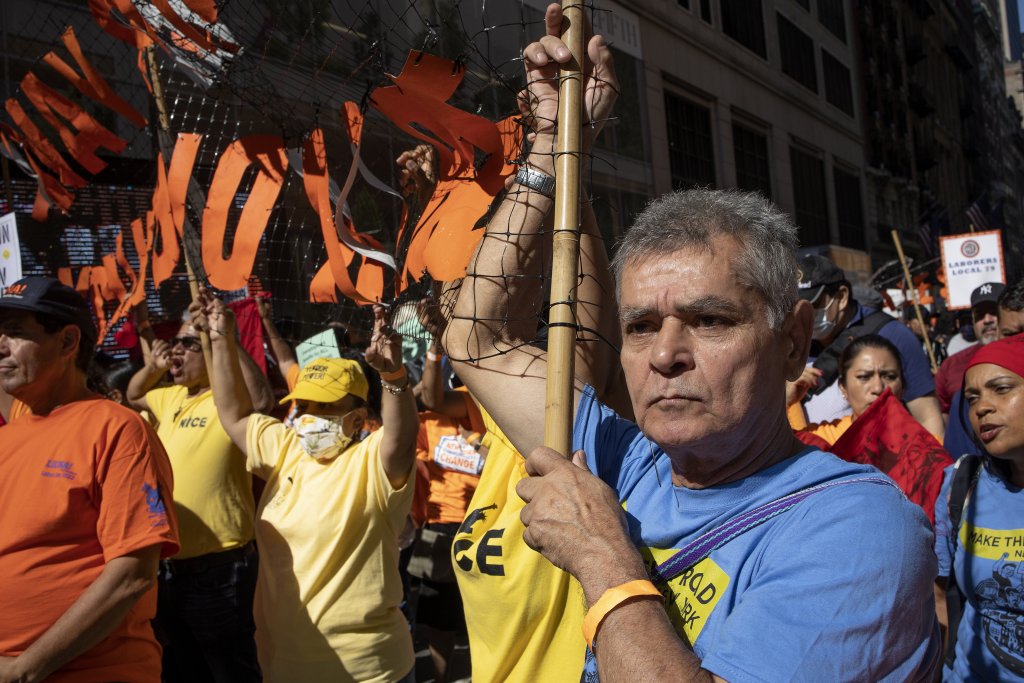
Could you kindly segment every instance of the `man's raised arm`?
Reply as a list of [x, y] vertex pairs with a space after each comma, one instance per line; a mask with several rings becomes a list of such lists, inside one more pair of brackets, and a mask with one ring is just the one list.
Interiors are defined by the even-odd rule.
[[[468, 267], [444, 337], [444, 346], [460, 377], [521, 453], [541, 444], [543, 413], [536, 409], [545, 403], [546, 352], [528, 343], [537, 337], [538, 325], [536, 314], [543, 302], [542, 271], [549, 254], [550, 232], [544, 225], [554, 201], [544, 193], [515, 181], [487, 226], [486, 233]], [[547, 35], [523, 50], [528, 86], [520, 100], [524, 116], [532, 123], [531, 150], [523, 168], [554, 177], [555, 133], [558, 100], [557, 81], [559, 64], [568, 62], [571, 54], [559, 38], [562, 16], [560, 6], [550, 5], [545, 16]], [[584, 154], [611, 110], [617, 91], [610, 50], [600, 36], [592, 37], [587, 47], [585, 98], [585, 125], [594, 124], [586, 130]], [[584, 362], [577, 373], [577, 393], [585, 382], [603, 387], [610, 363]], [[611, 298], [603, 303], [607, 314], [614, 315]], [[602, 344], [584, 344], [587, 354]], [[587, 375], [600, 368], [600, 379]]]

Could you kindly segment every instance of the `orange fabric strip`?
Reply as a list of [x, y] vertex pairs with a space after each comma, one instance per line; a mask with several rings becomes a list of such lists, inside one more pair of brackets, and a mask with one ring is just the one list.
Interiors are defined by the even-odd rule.
[[49, 212], [51, 205], [42, 192], [38, 190], [34, 199], [31, 215], [34, 220], [38, 222], [45, 222], [48, 220]]
[[[115, 153], [120, 153], [126, 148], [127, 142], [110, 131], [78, 105], [64, 97], [40, 81], [34, 73], [30, 72], [20, 81], [22, 91], [57, 132], [74, 159], [92, 173], [99, 173], [108, 165], [96, 155], [96, 150], [101, 147], [105, 148]], [[70, 123], [79, 132], [73, 133], [57, 115]]]
[[[154, 44], [163, 44], [151, 27], [142, 17], [130, 0], [88, 0], [89, 9], [98, 25], [108, 34], [130, 45], [142, 50]], [[131, 26], [125, 26], [123, 22], [112, 17], [110, 12], [116, 9]]]
[[216, 6], [212, 0], [184, 0], [184, 4], [191, 10], [197, 14], [202, 20], [212, 24], [217, 22], [218, 18], [218, 11]]
[[44, 61], [65, 78], [82, 94], [105, 105], [125, 118], [137, 127], [142, 128], [148, 122], [134, 107], [118, 95], [87, 59], [82, 51], [72, 27], [68, 27], [62, 35], [62, 41], [85, 76], [80, 75], [62, 59], [53, 52], [49, 52], [43, 57]]
[[25, 146], [35, 154], [40, 162], [56, 174], [60, 183], [68, 187], [84, 187], [87, 183], [82, 177], [72, 170], [53, 144], [42, 135], [38, 127], [31, 121], [18, 101], [11, 97], [5, 104], [6, 108], [13, 121], [21, 133]]
[[[237, 139], [221, 153], [209, 190], [202, 223], [202, 249], [203, 261], [210, 283], [227, 291], [247, 286], [258, 247], [281, 189], [288, 164], [283, 141], [280, 137], [258, 135]], [[228, 214], [243, 176], [251, 164], [258, 164], [259, 168], [254, 183], [238, 220], [231, 254], [227, 259], [223, 255]]]
[[57, 179], [43, 170], [25, 146], [23, 138], [14, 130], [0, 122], [0, 143], [10, 150], [12, 144], [22, 145], [23, 157], [37, 178], [37, 192], [33, 206], [32, 214], [33, 219], [39, 222], [45, 222], [48, 218], [50, 207], [55, 203], [59, 209], [65, 212], [69, 209], [74, 200], [72, 193], [59, 183]]
[[209, 32], [201, 30], [185, 20], [172, 9], [166, 0], [150, 0], [151, 4], [158, 9], [163, 17], [183, 36], [207, 51], [214, 51], [222, 46]]

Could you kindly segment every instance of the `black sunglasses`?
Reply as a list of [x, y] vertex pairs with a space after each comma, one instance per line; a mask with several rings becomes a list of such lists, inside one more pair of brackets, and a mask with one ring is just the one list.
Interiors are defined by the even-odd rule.
[[187, 351], [198, 352], [202, 350], [201, 340], [197, 337], [193, 336], [183, 336], [170, 339], [170, 345], [172, 349], [180, 343]]

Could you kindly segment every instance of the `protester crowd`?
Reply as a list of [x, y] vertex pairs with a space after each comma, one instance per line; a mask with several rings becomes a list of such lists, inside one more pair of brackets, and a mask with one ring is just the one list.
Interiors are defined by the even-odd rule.
[[[136, 310], [130, 362], [101, 362], [90, 308], [74, 290], [49, 277], [30, 276], [4, 289], [0, 300], [0, 682], [415, 681], [414, 630], [429, 648], [433, 681], [451, 680], [454, 643], [467, 636], [474, 681], [1024, 681], [1024, 281], [982, 284], [973, 294], [962, 349], [863, 300], [848, 275], [824, 256], [797, 257], [796, 226], [757, 193], [702, 189], [674, 192], [652, 201], [635, 220], [609, 263], [591, 205], [582, 206], [571, 458], [542, 447], [548, 354], [534, 315], [544, 296], [539, 254], [550, 252], [558, 66], [570, 57], [557, 35], [562, 11], [553, 5], [546, 13], [547, 34], [524, 49], [530, 150], [493, 212], [465, 278], [422, 300], [406, 322], [375, 305], [371, 334], [334, 326], [332, 350], [302, 365], [275, 325], [272, 296], [247, 303], [259, 318], [255, 349], [237, 307], [202, 289], [175, 327], [163, 333]], [[583, 143], [588, 150], [613, 111], [618, 84], [608, 44], [597, 35], [588, 41]], [[409, 192], [430, 194], [432, 149], [423, 145], [398, 158]], [[924, 344], [946, 360], [932, 369]]]

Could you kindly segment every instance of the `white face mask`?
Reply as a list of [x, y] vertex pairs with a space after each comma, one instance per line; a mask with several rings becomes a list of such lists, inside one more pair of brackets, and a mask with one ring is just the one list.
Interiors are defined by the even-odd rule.
[[820, 310], [816, 310], [816, 314], [812, 329], [812, 338], [819, 341], [830, 336], [836, 326], [836, 321], [828, 319], [828, 311], [835, 299], [833, 299]]
[[326, 461], [334, 458], [341, 454], [353, 441], [353, 437], [344, 433], [344, 421], [349, 413], [344, 416], [320, 416], [304, 414], [296, 418], [293, 423], [294, 428], [300, 439], [300, 444], [306, 453], [319, 461]]

